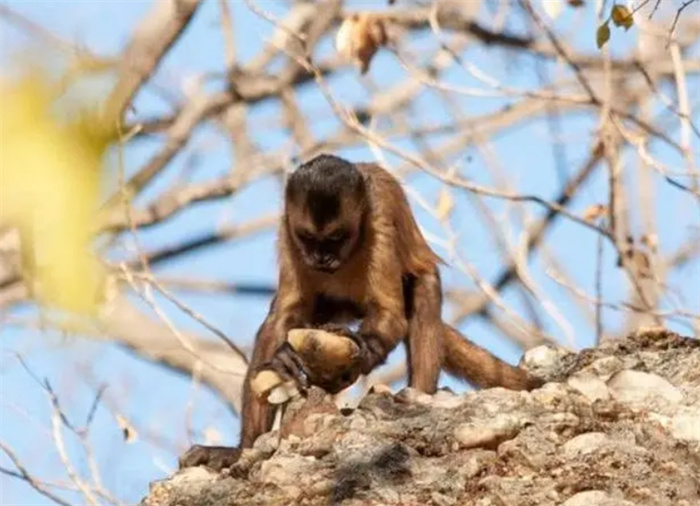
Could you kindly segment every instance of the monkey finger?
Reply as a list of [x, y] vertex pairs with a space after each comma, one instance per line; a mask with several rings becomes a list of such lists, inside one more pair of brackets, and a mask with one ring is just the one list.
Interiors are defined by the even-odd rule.
[[352, 331], [346, 326], [340, 324], [330, 323], [326, 323], [317, 327], [318, 329], [337, 335], [350, 338], [356, 338], [356, 334]]
[[370, 333], [361, 333], [355, 341], [360, 348], [361, 363], [360, 368], [362, 374], [367, 375], [380, 363], [381, 363], [384, 357], [384, 346], [380, 338], [374, 334]]
[[297, 383], [301, 390], [307, 390], [309, 387], [309, 375], [303, 362], [296, 351], [288, 343], [284, 343], [277, 351], [271, 363], [274, 369], [285, 379], [292, 379]]

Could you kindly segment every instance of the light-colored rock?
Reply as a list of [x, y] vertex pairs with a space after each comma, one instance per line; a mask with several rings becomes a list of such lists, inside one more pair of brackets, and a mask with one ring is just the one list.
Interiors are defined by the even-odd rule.
[[444, 390], [438, 390], [432, 398], [432, 406], [436, 408], [445, 409], [452, 409], [462, 405], [465, 401], [463, 397], [455, 394], [451, 392]]
[[572, 356], [572, 352], [564, 348], [551, 345], [540, 345], [526, 351], [521, 359], [520, 364], [530, 372], [539, 377], [548, 378], [555, 376], [560, 365], [565, 357]]
[[700, 442], [700, 409], [696, 408], [692, 409], [683, 410], [672, 418], [671, 425], [671, 430], [674, 437], [680, 440]]
[[679, 389], [663, 378], [657, 375], [639, 371], [629, 370], [624, 370], [615, 374], [608, 380], [607, 385], [613, 398], [620, 402], [635, 407], [656, 399], [662, 400], [671, 404], [676, 404], [682, 402], [684, 396]]
[[491, 420], [484, 420], [480, 423], [465, 423], [458, 426], [454, 432], [454, 437], [460, 444], [461, 448], [471, 448], [480, 447], [491, 448], [508, 439], [513, 438], [524, 424], [524, 420], [517, 417], [504, 415], [500, 415]]
[[606, 400], [610, 398], [610, 393], [606, 384], [601, 378], [589, 372], [590, 373], [579, 373], [572, 376], [567, 380], [567, 384], [582, 394], [592, 402], [599, 400]]
[[595, 451], [609, 443], [610, 439], [605, 433], [599, 432], [588, 432], [575, 437], [563, 445], [563, 449], [566, 456], [570, 458], [575, 456], [584, 455]]
[[561, 506], [635, 506], [634, 503], [624, 500], [613, 498], [603, 491], [592, 490], [579, 493], [565, 501]]
[[611, 376], [624, 368], [624, 362], [620, 357], [614, 356], [605, 356], [595, 361], [590, 365], [584, 369], [585, 372], [594, 374], [607, 380]]

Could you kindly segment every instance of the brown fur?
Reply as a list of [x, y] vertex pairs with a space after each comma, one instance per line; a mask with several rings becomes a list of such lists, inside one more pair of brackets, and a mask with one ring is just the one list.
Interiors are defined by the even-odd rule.
[[444, 369], [455, 376], [466, 379], [473, 384], [482, 388], [497, 387], [503, 387], [514, 390], [531, 390], [542, 385], [542, 381], [527, 374], [523, 369], [510, 365], [496, 357], [487, 350], [466, 339], [459, 331], [444, 323], [445, 354], [443, 364]]
[[[537, 385], [523, 370], [508, 364], [467, 340], [455, 329], [441, 320], [442, 292], [438, 266], [441, 260], [431, 249], [420, 232], [403, 189], [394, 177], [376, 164], [360, 163], [355, 165], [364, 178], [366, 193], [363, 197], [348, 198], [343, 189], [341, 212], [318, 230], [303, 203], [302, 195], [287, 196], [284, 217], [281, 221], [278, 242], [280, 268], [278, 290], [267, 317], [256, 337], [255, 348], [244, 386], [242, 418], [241, 447], [250, 447], [258, 436], [272, 428], [273, 408], [254, 396], [250, 391], [249, 380], [261, 367], [273, 360], [289, 329], [324, 323], [314, 320], [314, 306], [319, 296], [345, 300], [357, 305], [363, 316], [358, 336], [371, 351], [362, 372], [366, 374], [382, 362], [401, 340], [405, 341], [408, 349], [409, 385], [427, 393], [435, 393], [442, 368], [479, 386], [500, 386], [513, 389], [530, 389]], [[311, 269], [302, 261], [300, 240], [294, 231], [316, 228], [315, 233], [323, 236], [340, 225], [347, 226], [360, 235], [358, 248], [333, 274]], [[331, 315], [334, 324], [345, 320], [340, 313]], [[406, 279], [410, 279], [409, 296], [405, 297]]]

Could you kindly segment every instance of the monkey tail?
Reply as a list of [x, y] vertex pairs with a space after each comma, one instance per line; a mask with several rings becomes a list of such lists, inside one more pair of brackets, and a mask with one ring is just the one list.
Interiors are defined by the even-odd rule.
[[540, 380], [528, 374], [524, 369], [508, 364], [495, 356], [485, 349], [468, 340], [457, 330], [451, 326], [445, 324], [445, 339], [444, 369], [451, 374], [468, 381], [476, 386], [483, 388], [495, 387], [499, 386], [513, 390], [531, 390], [543, 384]]

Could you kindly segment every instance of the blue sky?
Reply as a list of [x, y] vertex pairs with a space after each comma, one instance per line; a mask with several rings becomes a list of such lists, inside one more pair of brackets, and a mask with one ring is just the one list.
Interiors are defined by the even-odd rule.
[[[36, 376], [49, 379], [71, 419], [79, 426], [86, 416], [98, 385], [108, 384], [103, 400], [128, 418], [144, 437], [127, 445], [110, 411], [99, 407], [90, 432], [105, 486], [126, 502], [135, 502], [146, 493], [148, 482], [163, 476], [176, 465], [172, 444], [184, 449], [187, 445], [185, 422], [193, 388], [188, 380], [135, 357], [118, 346], [9, 325], [0, 332], [0, 439], [13, 447], [20, 458], [38, 477], [63, 479], [49, 429], [50, 406], [44, 392], [18, 362], [14, 354], [19, 352]], [[23, 1], [4, 3], [66, 39], [80, 43], [103, 55], [116, 54], [152, 3], [135, 0]], [[197, 276], [234, 282], [275, 283], [274, 235], [270, 232], [241, 241], [235, 241], [163, 265], [156, 273], [186, 277]], [[491, 142], [508, 184], [520, 191], [553, 199], [560, 187], [544, 120], [517, 126]], [[223, 213], [238, 223], [279, 209], [279, 183], [270, 178], [254, 183], [224, 203], [202, 205], [142, 234], [146, 248], [169, 244], [213, 228]], [[217, 2], [208, 0], [154, 78], [161, 87], [201, 73], [221, 71], [224, 58]], [[241, 343], [249, 343], [267, 308], [268, 298], [182, 294], [182, 299]], [[596, 238], [589, 230], [561, 219], [547, 235], [547, 246], [568, 268], [575, 281], [591, 295], [594, 287]], [[674, 251], [699, 224], [697, 204], [655, 176], [656, 204], [654, 211], [662, 252]], [[490, 280], [502, 267], [486, 226], [473, 219], [473, 195], [455, 191], [457, 206], [452, 224], [460, 239], [460, 254]], [[238, 422], [214, 395], [203, 389], [197, 393], [192, 422], [198, 442], [205, 428], [216, 428], [225, 444], [237, 442]], [[512, 59], [508, 68], [497, 49], [470, 49], [470, 62], [514, 87], [537, 87], [532, 60]], [[209, 125], [195, 134], [189, 149], [200, 149], [206, 160], [192, 175], [202, 181], [226, 174], [231, 165], [229, 142]], [[583, 113], [569, 116], [558, 133], [567, 146], [566, 172], [571, 175], [585, 160], [595, 132], [596, 117]], [[574, 329], [578, 348], [590, 345], [594, 336], [577, 307], [562, 296], [562, 290], [542, 272], [547, 262], [537, 255], [531, 262], [532, 274]], [[249, 12], [243, 2], [231, 2], [239, 59], [243, 61], [258, 53], [272, 26]], [[461, 327], [474, 340], [515, 364], [523, 351], [505, 342], [492, 328], [475, 319]], [[0, 503], [11, 505], [46, 504], [45, 500], [21, 482], [0, 474]], [[686, 307], [697, 312], [700, 305], [700, 267], [696, 262], [668, 281], [686, 297]], [[322, 118], [312, 124], [315, 135], [322, 137], [337, 126], [312, 86], [301, 91], [297, 97], [304, 111], [317, 111]], [[449, 112], [434, 93], [425, 93], [414, 105], [413, 118], [416, 122], [444, 122]], [[599, 170], [570, 208], [580, 214], [593, 203], [606, 201], [608, 176]], [[405, 76], [392, 55], [380, 53], [370, 73], [382, 91]], [[570, 42], [595, 55], [592, 16], [585, 16], [581, 25], [566, 13], [559, 22], [573, 29]], [[370, 97], [353, 72], [331, 81], [343, 103], [364, 103]], [[31, 40], [2, 20], [0, 56], [4, 75], [14, 52]], [[473, 148], [459, 166], [463, 177], [497, 188], [478, 152]], [[615, 302], [627, 292], [614, 265], [612, 249], [605, 245], [605, 296]], [[141, 141], [127, 151], [126, 169], [134, 172], [160, 147], [160, 141]], [[460, 97], [458, 101], [471, 116], [502, 109], [507, 100]], [[147, 117], [168, 111], [168, 104], [147, 89], [135, 101], [138, 112]], [[260, 149], [275, 149], [288, 140], [286, 132], [261, 127], [253, 134]], [[434, 202], [441, 185], [427, 175], [416, 175], [408, 181], [427, 201]], [[180, 156], [147, 193], [146, 200], [173, 183], [188, 159]], [[634, 29], [627, 33], [613, 32], [612, 55], [624, 54], [637, 37]], [[446, 286], [474, 288], [468, 277], [449, 266], [443, 270]], [[474, 87], [480, 84], [458, 67], [443, 76], [448, 83]], [[422, 227], [442, 238], [445, 231], [426, 213], [414, 205]], [[277, 112], [272, 102], [259, 105], [249, 119], [259, 125]], [[184, 315], [164, 303], [174, 321], [183, 328], [202, 329]], [[662, 147], [653, 152], [669, 166], [682, 167], [681, 158]], [[635, 185], [638, 161], [628, 154], [624, 155], [625, 175]], [[526, 314], [516, 290], [505, 290], [504, 299], [521, 314]], [[372, 152], [364, 146], [338, 153], [357, 160], [371, 158]], [[484, 200], [499, 217], [507, 216], [508, 201]], [[270, 12], [283, 16], [282, 2], [257, 2]], [[563, 341], [563, 335], [551, 318], [544, 317], [545, 329]], [[68, 444], [80, 472], [86, 470], [74, 443]], [[605, 321], [613, 329], [620, 315], [605, 310]], [[542, 209], [526, 203], [530, 219], [544, 215]], [[34, 315], [29, 309], [19, 307], [13, 316], [20, 318]], [[468, 387], [446, 379], [442, 383], [463, 391]], [[500, 221], [519, 231], [518, 219]], [[563, 73], [562, 67], [548, 67], [550, 74]], [[691, 89], [698, 90], [698, 78], [690, 78]], [[98, 81], [84, 91], [103, 89]], [[633, 224], [640, 226], [639, 212], [634, 211]], [[400, 140], [396, 144], [412, 150], [410, 143]], [[696, 137], [693, 145], [696, 161], [699, 147]], [[321, 51], [328, 54], [332, 47], [326, 42]], [[12, 467], [3, 455], [0, 466]], [[694, 104], [697, 119], [697, 95]]]

